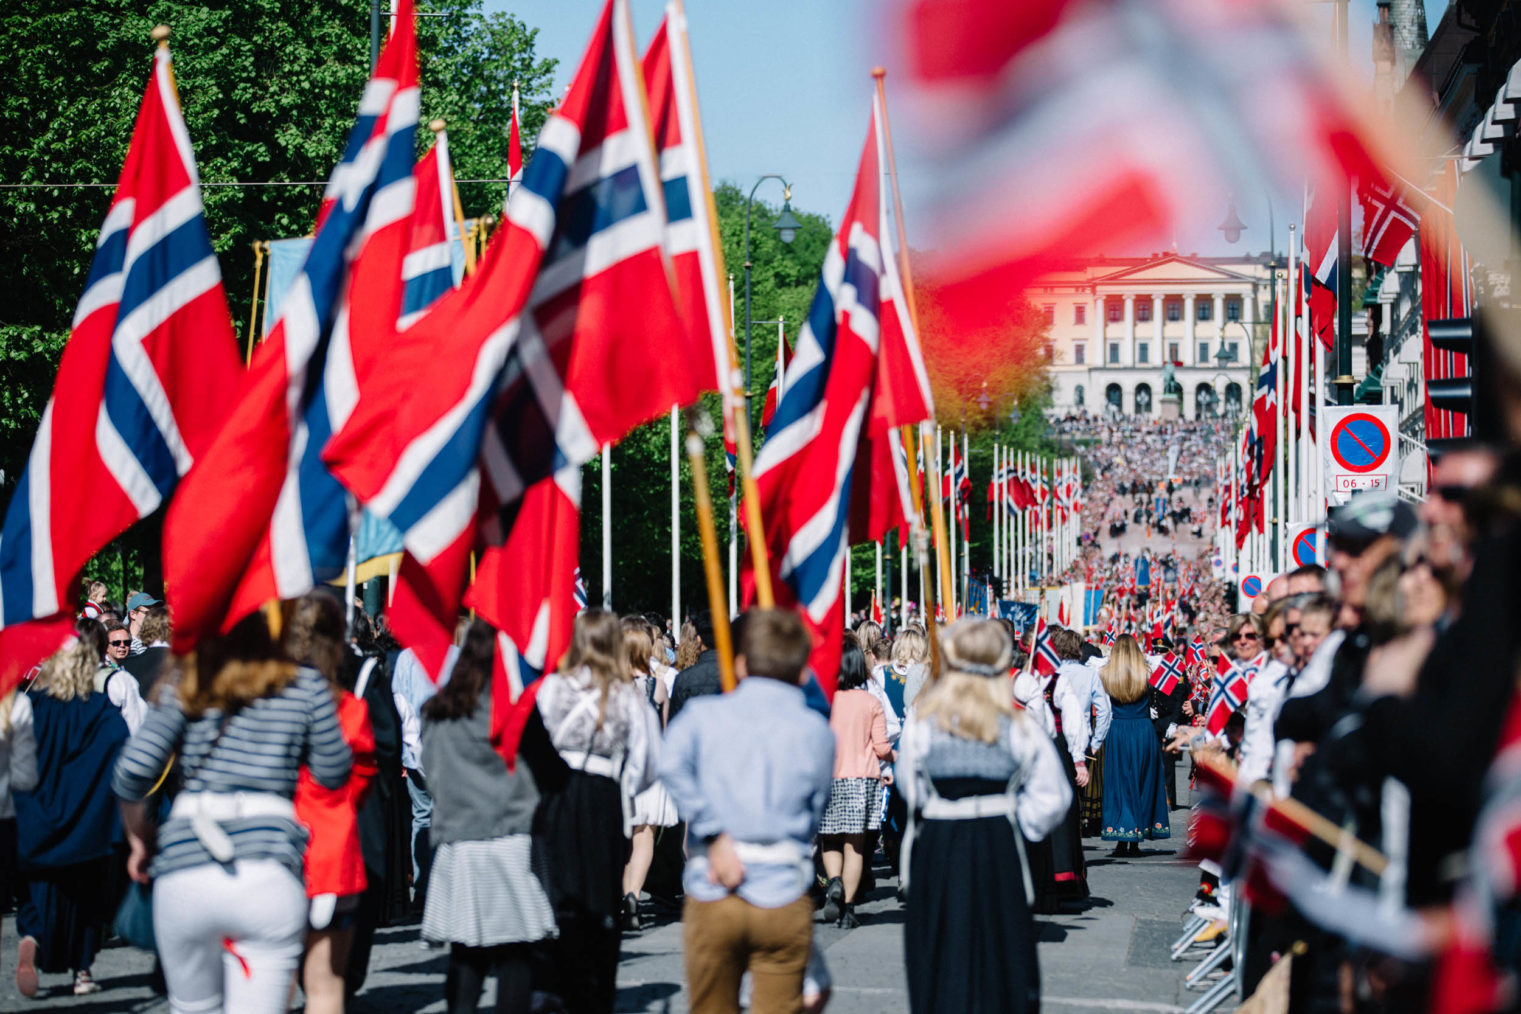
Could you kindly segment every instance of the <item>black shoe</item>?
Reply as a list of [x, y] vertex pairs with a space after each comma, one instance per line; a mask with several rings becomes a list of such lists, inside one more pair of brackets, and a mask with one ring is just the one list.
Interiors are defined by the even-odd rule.
[[822, 920], [827, 923], [839, 921], [845, 908], [843, 884], [840, 878], [836, 877], [828, 881], [825, 891], [825, 900], [821, 913]]
[[643, 929], [643, 923], [640, 915], [638, 898], [635, 894], [631, 893], [625, 895], [622, 901], [622, 926], [625, 931], [636, 932]]
[[1110, 858], [1123, 858], [1128, 856], [1129, 852], [1127, 848], [1127, 843], [1123, 842], [1119, 842], [1109, 854]]
[[844, 904], [837, 924], [839, 928], [850, 930], [859, 927], [860, 921], [855, 912], [853, 904]]

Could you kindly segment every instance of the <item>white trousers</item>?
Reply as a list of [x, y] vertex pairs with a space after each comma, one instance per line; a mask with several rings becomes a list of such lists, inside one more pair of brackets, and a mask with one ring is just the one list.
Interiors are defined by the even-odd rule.
[[284, 1014], [292, 982], [302, 953], [308, 906], [303, 885], [285, 866], [270, 860], [235, 863], [231, 873], [212, 863], [163, 875], [153, 885], [154, 925], [173, 1014], [219, 1014], [223, 1011], [254, 1014]]

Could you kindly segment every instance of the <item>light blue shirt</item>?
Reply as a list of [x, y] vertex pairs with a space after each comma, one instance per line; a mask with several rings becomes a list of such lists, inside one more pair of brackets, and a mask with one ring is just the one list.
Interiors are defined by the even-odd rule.
[[[398, 657], [391, 683], [392, 694], [407, 701], [411, 706], [413, 715], [419, 715], [422, 705], [436, 694], [437, 690], [447, 683], [459, 655], [459, 647], [450, 645], [437, 684], [430, 678], [412, 649], [405, 649]], [[421, 759], [414, 744], [404, 737], [402, 752], [402, 766], [415, 770], [422, 770]]]
[[[732, 693], [691, 699], [667, 730], [658, 772], [688, 829], [688, 859], [682, 882], [687, 896], [699, 901], [720, 901], [731, 892], [708, 880], [704, 839], [726, 832], [736, 843], [759, 845], [791, 843], [804, 861], [829, 799], [834, 763], [835, 740], [827, 720], [808, 707], [802, 689], [770, 678], [756, 676], [744, 679]], [[757, 907], [777, 908], [794, 902], [806, 892], [806, 878], [799, 878], [798, 863], [745, 862], [745, 879], [734, 893]]]

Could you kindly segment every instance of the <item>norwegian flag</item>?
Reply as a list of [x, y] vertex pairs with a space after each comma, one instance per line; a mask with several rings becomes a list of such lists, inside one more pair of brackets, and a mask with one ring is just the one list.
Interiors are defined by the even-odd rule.
[[[418, 345], [409, 356], [397, 355], [367, 387], [347, 427], [334, 438], [326, 458], [360, 502], [401, 530], [407, 550], [432, 577], [413, 608], [393, 610], [396, 632], [434, 672], [458, 611], [469, 552], [478, 540], [486, 545], [469, 600], [483, 617], [507, 635], [516, 651], [499, 653], [499, 664], [521, 664], [521, 687], [557, 661], [571, 635], [579, 525], [579, 467], [631, 428], [694, 399], [713, 370], [712, 348], [691, 338], [675, 306], [664, 248], [667, 222], [625, 0], [608, 0], [564, 102], [547, 120], [529, 165], [475, 274], [416, 325]], [[667, 350], [653, 370], [647, 337], [661, 334]], [[518, 693], [511, 680], [493, 699], [496, 708], [510, 708]], [[503, 752], [510, 755], [516, 744], [498, 735]], [[493, 716], [499, 735], [510, 715]]]
[[63, 644], [70, 634], [79, 597], [78, 576], [89, 559], [135, 522], [155, 512], [206, 450], [232, 403], [240, 372], [236, 341], [221, 275], [205, 224], [198, 174], [175, 86], [167, 44], [158, 47], [115, 193], [106, 215], [53, 387], [23, 472], [10, 499], [0, 533], [0, 694]]
[[1186, 649], [1184, 659], [1186, 665], [1191, 666], [1202, 665], [1205, 660], [1205, 645], [1201, 638], [1196, 636], [1190, 640]]
[[1163, 656], [1159, 664], [1152, 672], [1149, 679], [1150, 684], [1164, 695], [1170, 695], [1184, 678], [1183, 665], [1174, 653], [1170, 652]]
[[[330, 177], [312, 246], [282, 305], [280, 316], [254, 357], [231, 417], [168, 511], [164, 534], [164, 566], [177, 650], [189, 649], [204, 637], [226, 629], [269, 600], [292, 598], [343, 572], [354, 513], [350, 499], [320, 458], [329, 437], [345, 423], [377, 362], [394, 358], [403, 291], [402, 276], [414, 205], [414, 147], [419, 108], [415, 28], [410, 0], [397, 6], [395, 26], [365, 90], [344, 155]], [[236, 510], [228, 510], [228, 491], [238, 490]]]
[[933, 406], [916, 336], [909, 320], [881, 187], [884, 163], [881, 105], [875, 100], [851, 203], [826, 254], [821, 276], [774, 419], [756, 461], [756, 477], [779, 600], [798, 606], [814, 640], [809, 662], [827, 697], [832, 698], [837, 678], [843, 627], [843, 560], [858, 517], [853, 475], [882, 458], [871, 447], [886, 443], [888, 467], [897, 468], [889, 431], [933, 417]]
[[1361, 253], [1364, 257], [1392, 268], [1400, 252], [1411, 239], [1421, 220], [1421, 210], [1426, 202], [1423, 194], [1411, 190], [1396, 178], [1360, 179], [1357, 194], [1363, 216], [1363, 237]]
[[512, 95], [512, 110], [509, 130], [508, 151], [508, 161], [509, 179], [506, 197], [510, 200], [512, 192], [521, 184], [523, 167], [520, 127], [521, 122], [518, 84], [515, 80]]
[[[905, 5], [899, 33], [917, 89], [920, 134], [938, 158], [930, 167], [943, 197], [933, 219], [941, 307], [954, 318], [991, 324], [1009, 294], [1063, 261], [1162, 238], [1177, 230], [1214, 226], [1204, 194], [1263, 185], [1287, 189], [1305, 177], [1364, 172], [1370, 163], [1356, 101], [1333, 66], [1320, 60], [1295, 17], [1274, 0], [1180, 0], [1141, 4], [1084, 3], [1079, 0], [917, 0]], [[1080, 150], [1093, 154], [1080, 165], [1049, 153]]]
[[761, 421], [763, 427], [769, 427], [775, 414], [776, 407], [785, 388], [786, 369], [792, 358], [792, 350], [784, 335], [779, 335], [774, 373], [763, 403]]
[[1248, 696], [1251, 676], [1255, 675], [1255, 669], [1248, 670], [1239, 666], [1222, 652], [1217, 665], [1217, 672], [1205, 711], [1207, 730], [1212, 734], [1220, 735], [1233, 714], [1245, 704]]
[[1035, 671], [1042, 676], [1051, 676], [1060, 668], [1060, 659], [1051, 643], [1050, 630], [1043, 617], [1038, 617], [1032, 648], [1032, 663]]
[[1312, 197], [1306, 212], [1304, 236], [1306, 265], [1310, 268], [1304, 282], [1311, 324], [1311, 333], [1318, 337], [1326, 349], [1334, 348], [1337, 305], [1338, 261], [1338, 212], [1334, 193], [1323, 188]]
[[574, 568], [574, 585], [573, 596], [578, 613], [586, 609], [589, 601], [588, 590], [579, 565]]
[[1272, 323], [1270, 341], [1264, 349], [1262, 366], [1259, 370], [1253, 404], [1253, 454], [1255, 478], [1258, 487], [1266, 486], [1277, 457], [1278, 399], [1276, 387], [1280, 358], [1278, 326], [1276, 314]]
[[732, 442], [730, 423], [734, 409], [742, 410], [743, 402], [728, 382], [734, 373], [727, 330], [722, 250], [717, 242], [716, 211], [709, 182], [686, 29], [686, 18], [679, 3], [672, 0], [643, 60], [642, 73], [648, 91], [651, 122], [666, 203], [666, 249], [671, 258], [678, 309], [687, 325], [686, 342], [679, 353], [695, 352], [699, 343], [706, 349], [706, 361], [690, 366], [701, 389], [721, 391], [725, 402], [724, 423], [727, 441]]
[[1113, 620], [1101, 635], [1101, 643], [1106, 647], [1112, 646], [1115, 641], [1115, 634], [1113, 626]]
[[402, 266], [403, 295], [398, 327], [402, 330], [409, 328], [443, 295], [455, 286], [452, 256], [454, 245], [461, 242], [455, 212], [453, 179], [446, 130], [440, 129], [435, 132], [435, 143], [417, 164], [413, 173], [416, 191], [410, 223], [410, 237]]

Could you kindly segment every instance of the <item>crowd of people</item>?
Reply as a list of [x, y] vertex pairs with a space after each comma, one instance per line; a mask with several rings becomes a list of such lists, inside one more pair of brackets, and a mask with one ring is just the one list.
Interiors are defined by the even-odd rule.
[[[1182, 835], [1180, 777], [1198, 764], [1232, 763], [1240, 785], [1306, 806], [1387, 859], [1376, 872], [1355, 864], [1338, 875], [1384, 900], [1385, 923], [1329, 917], [1286, 888], [1287, 907], [1257, 907], [1230, 859], [1204, 860], [1193, 910], [1207, 921], [1199, 943], [1235, 934], [1247, 992], [1290, 953], [1295, 1011], [1422, 1011], [1454, 977], [1484, 973], [1499, 998], [1516, 956], [1491, 944], [1472, 955], [1462, 906], [1479, 897], [1496, 942], [1515, 938], [1514, 898], [1485, 877], [1480, 834], [1502, 786], [1485, 776], [1514, 719], [1513, 574], [1521, 478], [1482, 448], [1441, 458], [1429, 499], [1417, 509], [1388, 495], [1362, 494], [1330, 514], [1328, 570], [1310, 565], [1272, 579], [1246, 612], [1225, 613], [1227, 591], [1202, 560], [1162, 552], [1146, 557], [1151, 580], [1136, 588], [1137, 559], [1094, 547], [1086, 561], [1116, 593], [1097, 625], [1018, 630], [1008, 620], [968, 617], [930, 631], [915, 623], [888, 634], [869, 619], [845, 635], [832, 702], [808, 667], [810, 638], [795, 613], [752, 609], [734, 624], [734, 689], [727, 694], [710, 617], [694, 615], [674, 638], [652, 618], [591, 609], [577, 616], [570, 649], [524, 709], [493, 707], [494, 630], [465, 617], [438, 679], [338, 596], [322, 591], [257, 612], [186, 657], [170, 653], [170, 617], [160, 602], [133, 592], [119, 610], [93, 587], [72, 641], [0, 704], [0, 898], [17, 903], [16, 987], [34, 997], [45, 975], [70, 975], [76, 995], [102, 990], [91, 968], [110, 934], [152, 952], [172, 1010], [285, 1011], [299, 994], [310, 1011], [339, 1011], [364, 984], [376, 928], [419, 917], [421, 940], [448, 953], [442, 993], [450, 1011], [474, 1010], [494, 977], [498, 1011], [613, 1011], [622, 940], [645, 929], [654, 899], [679, 905], [691, 1010], [823, 1010], [831, 982], [813, 927], [860, 925], [862, 901], [895, 879], [912, 1010], [1030, 1011], [1040, 1004], [1035, 915], [1074, 910], [1090, 893], [1082, 838], [1099, 837], [1121, 858]], [[1249, 690], [1217, 724], [1218, 673], [1240, 672]], [[1391, 925], [1420, 927], [1420, 949], [1380, 950]], [[1171, 612], [1165, 631], [1131, 614], [1164, 601]], [[1338, 845], [1312, 842], [1305, 854], [1331, 870]]]

